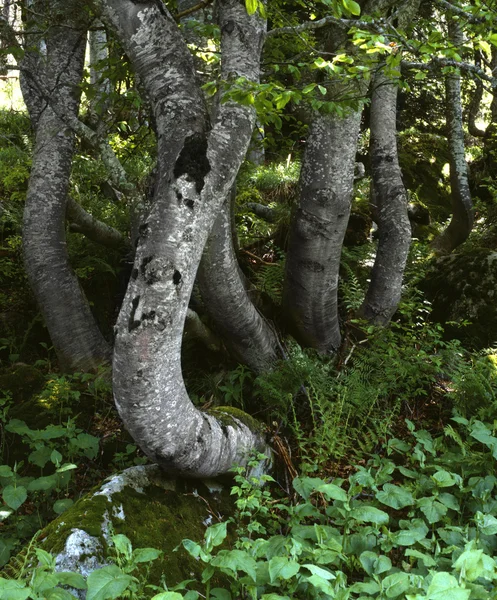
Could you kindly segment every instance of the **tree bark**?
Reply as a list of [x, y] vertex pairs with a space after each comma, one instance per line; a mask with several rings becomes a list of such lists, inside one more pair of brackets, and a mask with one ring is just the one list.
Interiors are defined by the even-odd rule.
[[70, 230], [76, 233], [80, 233], [95, 242], [109, 248], [118, 249], [125, 249], [130, 245], [128, 240], [116, 229], [100, 221], [90, 214], [79, 204], [74, 199], [69, 198], [67, 203], [66, 216], [70, 224]]
[[110, 358], [110, 348], [99, 331], [83, 293], [68, 261], [65, 236], [65, 218], [69, 179], [74, 148], [74, 135], [55, 113], [50, 104], [54, 102], [65, 111], [76, 116], [79, 108], [79, 86], [82, 76], [86, 36], [86, 31], [76, 28], [53, 25], [49, 30], [46, 41], [46, 56], [42, 73], [37, 72], [53, 97], [42, 97], [34, 87], [29, 87], [29, 94], [36, 93], [37, 99], [32, 103], [28, 100], [25, 104], [34, 106], [33, 120], [36, 124], [36, 140], [24, 213], [23, 236], [24, 259], [27, 275], [50, 334], [62, 369], [73, 370], [87, 370], [96, 367]]
[[111, 85], [110, 80], [103, 75], [103, 71], [102, 64], [108, 64], [109, 54], [107, 44], [107, 35], [102, 23], [98, 20], [94, 20], [89, 35], [89, 51], [90, 83], [95, 93], [90, 102], [89, 111], [91, 124], [96, 124], [99, 120], [109, 105], [109, 99], [111, 91]]
[[[104, 21], [115, 30], [145, 88], [157, 122], [159, 175], [153, 206], [142, 226], [132, 275], [118, 320], [113, 369], [115, 399], [121, 416], [130, 432], [147, 455], [168, 471], [196, 477], [213, 476], [226, 471], [235, 463], [243, 463], [252, 448], [264, 449], [265, 444], [259, 433], [234, 416], [224, 423], [194, 407], [187, 394], [181, 372], [181, 339], [190, 296], [204, 245], [224, 198], [228, 195], [249, 143], [255, 120], [254, 109], [230, 102], [222, 104], [211, 130], [200, 87], [196, 83], [192, 58], [175, 22], [162, 3], [148, 2], [137, 4], [128, 0], [98, 0]], [[235, 0], [223, 0], [219, 3], [221, 28], [222, 76], [226, 79], [243, 76], [252, 81], [258, 81], [264, 24], [257, 15], [249, 17], [243, 4]]]
[[325, 353], [335, 352], [342, 343], [338, 319], [337, 296], [339, 268], [342, 245], [350, 213], [354, 179], [355, 158], [361, 115], [361, 110], [350, 110], [348, 116], [342, 117], [335, 115], [316, 115], [312, 123], [305, 148], [300, 179], [300, 197], [298, 206], [291, 225], [286, 265], [286, 272], [283, 302], [297, 338], [302, 343]]
[[[467, 239], [473, 227], [474, 215], [471, 195], [469, 185], [467, 164], [465, 158], [465, 151], [461, 96], [461, 77], [459, 71], [456, 70], [446, 76], [446, 110], [450, 158], [449, 162], [450, 170], [451, 195], [453, 216], [447, 228], [433, 242], [433, 248], [437, 254], [448, 254]], [[449, 38], [456, 47], [461, 46], [463, 42], [461, 26], [456, 22], [450, 19], [449, 24]]]
[[268, 370], [277, 358], [277, 339], [273, 330], [254, 305], [248, 294], [243, 282], [244, 278], [241, 272], [233, 247], [231, 225], [231, 201], [227, 199], [215, 222], [204, 251], [198, 274], [199, 287], [208, 314], [227, 345], [234, 353], [236, 358], [258, 373]]
[[387, 325], [395, 312], [400, 301], [403, 276], [409, 250], [411, 237], [411, 230], [408, 214], [408, 198], [398, 160], [396, 130], [397, 80], [385, 74], [384, 67], [375, 74], [371, 106], [371, 133], [370, 152], [372, 167], [372, 210], [373, 218], [378, 225], [379, 237], [377, 252], [368, 290], [360, 312], [368, 320], [379, 325]]

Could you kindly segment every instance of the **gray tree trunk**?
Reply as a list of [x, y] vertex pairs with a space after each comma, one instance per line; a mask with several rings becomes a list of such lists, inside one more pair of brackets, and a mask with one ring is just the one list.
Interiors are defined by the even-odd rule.
[[[439, 254], [448, 254], [467, 239], [473, 227], [474, 215], [472, 200], [469, 185], [467, 164], [465, 158], [465, 150], [461, 95], [461, 77], [459, 71], [455, 71], [446, 75], [446, 119], [448, 132], [451, 193], [453, 216], [447, 228], [433, 242], [433, 249]], [[455, 46], [461, 46], [463, 42], [462, 30], [457, 22], [449, 20], [449, 38]]]
[[227, 345], [234, 353], [237, 360], [246, 364], [257, 373], [268, 370], [277, 358], [277, 338], [272, 328], [256, 308], [250, 298], [244, 285], [244, 277], [240, 270], [233, 246], [232, 237], [231, 201], [227, 199], [215, 222], [204, 251], [198, 274], [199, 287], [208, 314]]
[[[57, 104], [59, 108], [73, 115], [77, 115], [79, 107], [79, 86], [82, 76], [86, 37], [86, 31], [71, 27], [51, 26], [46, 39], [46, 59], [38, 62], [38, 68], [43, 62], [43, 71], [37, 73], [51, 97], [45, 95], [31, 83], [27, 88], [26, 105], [34, 109], [33, 119], [36, 124], [36, 140], [24, 213], [23, 236], [24, 259], [27, 275], [48, 329], [62, 368], [69, 370], [86, 370], [96, 367], [110, 358], [110, 348], [98, 329], [78, 282], [68, 262], [65, 235], [65, 218], [69, 179], [74, 148], [74, 136], [52, 109], [51, 103]], [[36, 99], [30, 101], [34, 92]]]
[[[145, 89], [157, 122], [159, 175], [153, 206], [142, 226], [132, 275], [118, 320], [113, 369], [115, 400], [124, 423], [146, 454], [168, 471], [199, 477], [213, 476], [226, 471], [236, 462], [243, 462], [249, 449], [266, 447], [260, 435], [235, 416], [222, 423], [214, 417], [195, 408], [187, 395], [181, 372], [181, 339], [190, 296], [204, 245], [224, 199], [228, 195], [249, 143], [255, 120], [254, 109], [230, 102], [221, 105], [211, 129], [201, 90], [196, 81], [192, 58], [175, 22], [162, 3], [149, 2], [138, 4], [129, 0], [97, 0], [105, 23], [113, 28], [125, 49]], [[248, 16], [243, 4], [236, 0], [221, 0], [219, 4], [221, 29], [222, 75], [225, 79], [243, 77], [258, 82], [260, 56], [265, 26], [257, 15]]]
[[396, 125], [397, 81], [386, 75], [383, 69], [379, 69], [374, 79], [371, 107], [371, 132], [370, 151], [372, 170], [372, 196], [371, 201], [373, 217], [378, 226], [379, 236], [378, 247], [369, 287], [360, 311], [365, 318], [378, 325], [386, 325], [394, 314], [400, 301], [403, 276], [411, 240], [411, 230], [408, 214], [408, 197], [402, 179], [397, 150]]
[[326, 353], [336, 352], [341, 342], [341, 337], [338, 318], [337, 297], [339, 268], [342, 245], [350, 213], [354, 179], [355, 158], [361, 115], [361, 110], [351, 110], [349, 115], [343, 118], [333, 115], [317, 115], [312, 123], [305, 148], [300, 179], [300, 197], [297, 209], [291, 224], [283, 301], [298, 340], [305, 345]]

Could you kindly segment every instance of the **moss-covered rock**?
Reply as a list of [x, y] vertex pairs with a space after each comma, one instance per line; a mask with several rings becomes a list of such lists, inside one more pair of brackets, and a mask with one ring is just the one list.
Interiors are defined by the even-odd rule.
[[[478, 249], [435, 259], [421, 286], [433, 308], [432, 317], [435, 321], [445, 324], [447, 333], [452, 337], [461, 339], [475, 348], [484, 348], [494, 345], [497, 340], [497, 252], [486, 249]], [[466, 320], [470, 323], [463, 328], [457, 326]]]
[[106, 563], [112, 533], [123, 533], [130, 539], [134, 548], [152, 547], [163, 551], [162, 557], [153, 562], [148, 579], [149, 583], [158, 584], [164, 574], [168, 585], [173, 585], [185, 579], [198, 579], [204, 566], [193, 559], [182, 549], [174, 551], [184, 538], [202, 541], [206, 527], [220, 517], [227, 518], [233, 510], [229, 487], [224, 488], [217, 482], [189, 481], [167, 477], [155, 464], [130, 468], [108, 479], [81, 499], [43, 530], [37, 542], [42, 548], [53, 553], [60, 570], [78, 571], [85, 575]]

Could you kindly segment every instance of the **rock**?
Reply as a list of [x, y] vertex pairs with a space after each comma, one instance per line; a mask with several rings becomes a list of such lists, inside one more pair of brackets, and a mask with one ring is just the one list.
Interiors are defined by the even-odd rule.
[[182, 549], [174, 551], [184, 538], [202, 541], [207, 526], [227, 517], [234, 512], [229, 485], [225, 488], [217, 482], [189, 481], [167, 477], [156, 465], [132, 467], [107, 479], [103, 484], [82, 498], [43, 530], [37, 539], [36, 545], [56, 556], [57, 571], [71, 570], [86, 576], [94, 570], [108, 564], [109, 547], [112, 543], [112, 535], [122, 533], [130, 539], [134, 549], [152, 547], [163, 551], [163, 556], [153, 562], [147, 579], [149, 583], [159, 585], [161, 575], [165, 575], [167, 585], [172, 586], [185, 579], [198, 579], [204, 567], [200, 561], [196, 561]]
[[[432, 304], [432, 319], [445, 325], [448, 336], [459, 339], [476, 349], [486, 348], [495, 344], [497, 340], [497, 312], [496, 308], [497, 292], [497, 252], [482, 248], [435, 259], [420, 286]], [[469, 320], [470, 324], [461, 328], [449, 322], [459, 323]]]

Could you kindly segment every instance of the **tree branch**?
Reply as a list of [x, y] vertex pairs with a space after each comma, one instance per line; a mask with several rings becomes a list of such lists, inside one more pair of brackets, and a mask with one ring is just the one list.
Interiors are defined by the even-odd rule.
[[70, 230], [74, 232], [83, 234], [89, 239], [106, 247], [117, 249], [122, 249], [129, 245], [129, 241], [116, 229], [100, 221], [90, 214], [77, 202], [73, 198], [69, 197], [66, 209], [66, 217], [70, 222]]

